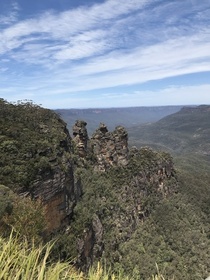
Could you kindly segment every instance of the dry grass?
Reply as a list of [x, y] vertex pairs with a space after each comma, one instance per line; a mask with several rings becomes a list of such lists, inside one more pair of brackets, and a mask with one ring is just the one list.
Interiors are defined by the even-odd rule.
[[[90, 269], [88, 274], [86, 277], [84, 274], [80, 273], [72, 266], [67, 263], [62, 262], [50, 263], [49, 260], [49, 255], [53, 244], [48, 244], [44, 246], [36, 246], [30, 243], [30, 246], [26, 239], [20, 240], [11, 233], [10, 237], [7, 239], [0, 237], [0, 279], [3, 280], [138, 280], [121, 274], [115, 274], [110, 271], [103, 268], [99, 262], [97, 266], [98, 267]], [[159, 273], [151, 278], [153, 280], [167, 280], [158, 272]]]

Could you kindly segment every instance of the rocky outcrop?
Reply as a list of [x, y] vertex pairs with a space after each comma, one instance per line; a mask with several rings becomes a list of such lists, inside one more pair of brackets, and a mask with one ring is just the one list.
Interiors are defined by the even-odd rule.
[[32, 182], [31, 187], [30, 196], [37, 198], [41, 198], [45, 206], [46, 212], [46, 217], [48, 224], [46, 229], [50, 232], [61, 229], [63, 226], [68, 225], [73, 212], [73, 209], [76, 203], [76, 199], [74, 187], [74, 180], [72, 164], [63, 156], [63, 162], [65, 165], [65, 171], [59, 166], [58, 162], [54, 164], [50, 171], [43, 174], [37, 175], [36, 179]]
[[101, 171], [105, 171], [112, 166], [125, 166], [128, 162], [128, 136], [126, 131], [124, 127], [120, 126], [116, 127], [113, 132], [109, 132], [105, 124], [101, 123], [99, 127], [96, 131], [91, 138], [91, 144], [94, 156], [96, 157], [97, 163], [94, 169]]
[[84, 233], [82, 238], [78, 240], [78, 256], [77, 258], [78, 262], [78, 266], [84, 270], [88, 270], [93, 263], [93, 262], [100, 259], [102, 255], [104, 249], [103, 236], [103, 226], [98, 216], [99, 215], [94, 214], [92, 220], [91, 226], [88, 229], [84, 230]]
[[[134, 231], [137, 225], [145, 220], [152, 212], [155, 204], [159, 204], [161, 200], [168, 197], [176, 191], [177, 185], [176, 175], [171, 157], [166, 155], [164, 157], [149, 148], [145, 147], [135, 152], [129, 159], [128, 167], [133, 171], [133, 175], [127, 184], [123, 184], [120, 193], [120, 200], [122, 204], [127, 205], [125, 212], [127, 214], [123, 215], [116, 209], [113, 214], [117, 216], [113, 219], [116, 223], [116, 226], [120, 232], [124, 232], [124, 228], [128, 230], [127, 235], [128, 237]], [[135, 161], [144, 163], [140, 165], [135, 166]], [[131, 149], [132, 153], [133, 149]]]
[[76, 146], [76, 150], [79, 156], [84, 158], [87, 154], [87, 153], [88, 135], [86, 127], [87, 123], [86, 122], [81, 120], [77, 120], [74, 126], [73, 127], [73, 142], [74, 142]]
[[[71, 160], [72, 149], [71, 144], [71, 139], [67, 129], [65, 123], [59, 121], [59, 128], [57, 128], [60, 133], [59, 141], [54, 141], [54, 146], [50, 148], [50, 143], [48, 143], [49, 146], [43, 148], [39, 148], [34, 156], [36, 156], [38, 168], [34, 179], [32, 180], [27, 188], [20, 188], [18, 192], [21, 195], [28, 195], [36, 199], [41, 199], [45, 207], [46, 211], [47, 229], [48, 233], [56, 231], [69, 224], [77, 198], [75, 187], [73, 169], [73, 164]], [[40, 133], [50, 133], [50, 129], [46, 124], [45, 129]]]
[[[110, 259], [114, 262], [120, 262], [122, 257], [120, 251], [120, 246], [124, 243], [132, 239], [136, 231], [147, 219], [158, 205], [176, 191], [177, 183], [175, 171], [173, 165], [172, 159], [169, 154], [156, 152], [147, 147], [139, 149], [132, 147], [128, 153], [126, 165], [122, 165], [111, 168], [109, 162], [105, 156], [103, 163], [106, 162], [105, 168], [107, 168], [107, 172], [95, 172], [93, 175], [83, 179], [84, 189], [84, 195], [79, 203], [81, 208], [83, 204], [87, 210], [87, 215], [86, 220], [91, 220], [93, 211], [101, 222], [96, 222], [94, 228], [92, 221], [87, 228], [87, 223], [83, 229], [82, 236], [79, 240], [78, 245], [79, 254], [78, 259], [79, 266], [85, 269], [96, 260], [101, 258]], [[97, 140], [104, 139], [105, 152], [107, 148], [107, 138], [103, 134], [113, 137], [107, 130], [105, 125], [101, 125]], [[111, 143], [115, 148], [115, 141]], [[96, 238], [97, 234], [94, 232], [98, 232], [99, 238]], [[109, 151], [116, 152], [114, 148]], [[101, 152], [101, 145], [98, 150]]]
[[[173, 165], [170, 157], [155, 152], [146, 148], [139, 150], [135, 148], [128, 150], [128, 135], [126, 130], [121, 126], [116, 127], [114, 131], [109, 132], [105, 124], [101, 124], [89, 141], [85, 121], [77, 121], [73, 128], [73, 141], [70, 136], [65, 123], [54, 112], [29, 104], [16, 106], [9, 104], [0, 103], [3, 108], [0, 112], [0, 150], [1, 154], [0, 161], [0, 182], [22, 196], [29, 196], [34, 199], [41, 199], [46, 208], [47, 229], [48, 233], [53, 233], [69, 225], [69, 231], [72, 236], [76, 233], [72, 230], [76, 222], [75, 229], [78, 235], [74, 237], [75, 245], [77, 240], [78, 256], [77, 260], [80, 267], [86, 269], [96, 260], [100, 259], [103, 255], [108, 256], [110, 251], [114, 260], [118, 261], [119, 245], [129, 239], [139, 225], [151, 212], [155, 204], [170, 194], [173, 188]], [[5, 205], [2, 213], [8, 210], [8, 202], [5, 198]], [[0, 194], [6, 194], [4, 189]], [[83, 160], [76, 160], [79, 156]]]
[[51, 111], [30, 103], [23, 103], [15, 105], [2, 101], [0, 103], [0, 135], [1, 139], [0, 146], [0, 179], [1, 183], [7, 186], [15, 192], [22, 196], [28, 196], [34, 199], [40, 198], [46, 208], [47, 230], [50, 233], [56, 231], [69, 224], [76, 201], [81, 192], [78, 188], [79, 184], [74, 182], [74, 170], [72, 158], [73, 150], [71, 138], [65, 124], [58, 115]]

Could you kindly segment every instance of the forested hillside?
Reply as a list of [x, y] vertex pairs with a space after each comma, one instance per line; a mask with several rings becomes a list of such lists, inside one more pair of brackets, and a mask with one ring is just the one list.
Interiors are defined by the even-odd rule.
[[[210, 140], [210, 106], [206, 105], [195, 107], [188, 107], [184, 108], [178, 112], [162, 119], [155, 123], [140, 126], [132, 127], [128, 129], [130, 144], [139, 147], [146, 145], [161, 151], [169, 151], [173, 156], [179, 181], [179, 192], [181, 196], [178, 204], [182, 201], [185, 208], [185, 215], [181, 216], [186, 226], [189, 226], [192, 236], [188, 235], [188, 229], [183, 234], [183, 239], [186, 245], [191, 240], [192, 251], [196, 251], [195, 260], [200, 266], [204, 265], [197, 259], [201, 251], [200, 259], [202, 259], [203, 255], [207, 248], [199, 232], [205, 233], [208, 243], [210, 238], [209, 224], [210, 220], [209, 204], [210, 202]], [[191, 257], [184, 257], [189, 260]], [[187, 251], [185, 247], [183, 253]], [[184, 218], [187, 214], [187, 219]], [[180, 234], [180, 241], [182, 238]], [[178, 207], [179, 211], [182, 210]]]
[[202, 105], [195, 107], [186, 107], [182, 108], [179, 112], [169, 115], [154, 123], [131, 127], [128, 129], [130, 145], [135, 145], [139, 147], [142, 145], [150, 145], [154, 147], [159, 148], [170, 150], [173, 153], [197, 153], [201, 155], [210, 155], [210, 140], [209, 142], [210, 134], [210, 106], [206, 105]]
[[[209, 227], [210, 217], [209, 207], [210, 197], [210, 173], [208, 157], [203, 153], [201, 159], [194, 155], [173, 157], [165, 151], [157, 151], [148, 147], [129, 147], [129, 133], [120, 125], [110, 132], [105, 124], [101, 124], [92, 136], [88, 135], [85, 121], [78, 121], [74, 124], [72, 136], [68, 131], [63, 120], [55, 113], [37, 106], [30, 102], [14, 104], [1, 100], [0, 105], [0, 169], [0, 228], [1, 236], [7, 239], [12, 228], [22, 242], [27, 238], [29, 246], [38, 246], [50, 241], [55, 242], [47, 258], [50, 264], [60, 261], [67, 263], [77, 271], [84, 271], [80, 279], [85, 276], [89, 279], [109, 279], [107, 278], [88, 278], [88, 271], [99, 263], [116, 275], [128, 275], [123, 279], [149, 279], [157, 273], [157, 267], [166, 279], [180, 279], [192, 280], [203, 279], [209, 275], [210, 233]], [[119, 276], [119, 280], [124, 278]]]

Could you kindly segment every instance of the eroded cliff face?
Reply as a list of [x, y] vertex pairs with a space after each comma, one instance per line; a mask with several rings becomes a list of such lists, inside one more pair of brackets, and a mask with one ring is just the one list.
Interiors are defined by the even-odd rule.
[[88, 140], [88, 135], [86, 127], [87, 123], [86, 122], [81, 120], [77, 120], [74, 126], [73, 127], [73, 142], [75, 143], [77, 151], [79, 156], [84, 158], [85, 157], [87, 156], [87, 150]]
[[73, 148], [71, 138], [65, 124], [58, 115], [52, 111], [40, 107], [29, 102], [14, 105], [0, 100], [0, 151], [1, 155], [0, 160], [0, 182], [8, 187], [21, 196], [28, 196], [34, 199], [41, 199], [46, 209], [47, 229], [49, 233], [56, 231], [69, 224], [72, 213], [78, 197], [81, 193], [80, 189], [80, 184], [75, 183], [74, 172], [74, 167], [72, 161]]
[[35, 157], [38, 157], [38, 162], [40, 165], [34, 179], [29, 184], [28, 188], [19, 189], [19, 194], [29, 195], [33, 198], [37, 199], [37, 198], [41, 199], [46, 209], [47, 231], [50, 233], [59, 230], [68, 225], [69, 225], [71, 217], [73, 213], [73, 208], [75, 207], [79, 191], [75, 188], [79, 188], [74, 179], [74, 167], [71, 158], [73, 152], [71, 138], [64, 122], [58, 119], [58, 123], [54, 123], [53, 127], [44, 124], [44, 131], [42, 128], [39, 134], [48, 134], [49, 137], [52, 129], [57, 131], [59, 138], [56, 137], [52, 139], [53, 145], [50, 143], [45, 147], [38, 149]]
[[95, 167], [95, 171], [105, 171], [112, 167], [122, 166], [126, 166], [128, 162], [128, 136], [127, 132], [123, 126], [117, 126], [113, 132], [109, 132], [106, 125], [102, 123], [100, 124], [98, 129], [94, 132], [91, 138], [89, 139], [86, 127], [87, 123], [83, 121], [77, 121], [73, 127], [73, 142], [75, 143], [77, 154], [82, 158], [88, 158], [91, 154], [94, 159], [91, 163]]
[[73, 213], [73, 209], [76, 203], [77, 197], [76, 197], [74, 181], [73, 168], [71, 161], [64, 155], [60, 158], [62, 158], [62, 165], [65, 164], [65, 171], [60, 164], [57, 159], [51, 168], [51, 170], [37, 175], [35, 180], [31, 184], [30, 189], [30, 195], [35, 198], [41, 198], [45, 207], [46, 211], [47, 227], [48, 232], [52, 232], [60, 229], [69, 224], [71, 217]]
[[73, 141], [63, 121], [52, 111], [28, 104], [13, 105], [0, 103], [2, 107], [0, 119], [0, 151], [2, 151], [0, 161], [0, 182], [22, 196], [29, 196], [33, 199], [41, 199], [46, 208], [47, 228], [48, 233], [52, 233], [64, 228], [70, 224], [69, 232], [76, 235], [78, 255], [75, 256], [80, 267], [87, 268], [95, 261], [104, 256], [116, 260], [120, 259], [119, 247], [121, 243], [131, 238], [137, 228], [150, 214], [155, 204], [175, 191], [175, 179], [172, 160], [169, 155], [157, 153], [147, 148], [139, 150], [135, 148], [128, 149], [128, 136], [126, 130], [119, 125], [113, 132], [109, 132], [105, 124], [101, 124], [89, 140], [86, 128], [86, 122], [78, 120], [73, 128]]
[[[156, 152], [151, 149], [146, 147], [139, 149], [135, 147], [128, 149], [128, 136], [126, 130], [122, 127], [117, 127], [113, 132], [109, 132], [105, 124], [100, 124], [99, 128], [95, 132], [90, 139], [87, 150], [92, 153], [95, 160], [92, 164], [93, 171], [87, 175], [87, 171], [83, 173], [82, 183], [84, 188], [84, 195], [79, 203], [77, 207], [82, 212], [82, 204], [88, 210], [81, 215], [86, 215], [89, 222], [89, 226], [85, 225], [81, 231], [81, 235], [79, 235], [77, 260], [80, 267], [86, 269], [96, 260], [101, 258], [110, 259], [115, 262], [119, 262], [121, 257], [119, 247], [125, 242], [131, 239], [137, 229], [150, 215], [156, 206], [164, 199], [176, 192], [177, 186], [176, 174], [174, 168], [172, 159], [169, 154]], [[75, 213], [79, 221], [79, 214]], [[100, 235], [100, 239], [95, 237]]]
[[128, 136], [125, 128], [121, 126], [117, 126], [113, 132], [109, 132], [105, 124], [101, 123], [99, 127], [96, 131], [91, 138], [91, 142], [93, 153], [96, 157], [98, 163], [95, 165], [95, 169], [101, 171], [105, 171], [113, 166], [126, 166], [128, 162]]
[[112, 248], [118, 248], [119, 245], [129, 239], [139, 225], [144, 222], [146, 218], [150, 216], [155, 207], [164, 199], [168, 197], [176, 191], [177, 184], [175, 171], [173, 165], [172, 159], [169, 157], [160, 157], [159, 154], [148, 148], [142, 148], [134, 153], [134, 154], [130, 155], [129, 161], [127, 167], [130, 171], [130, 172], [119, 171], [118, 184], [115, 185], [120, 189], [115, 189], [117, 194], [116, 199], [116, 206], [113, 206], [112, 213], [112, 222], [113, 232], [117, 237], [111, 246]]
[[85, 229], [82, 238], [78, 239], [78, 243], [77, 247], [78, 251], [77, 262], [78, 266], [84, 270], [87, 270], [94, 262], [99, 260], [101, 257], [103, 253], [104, 249], [104, 240], [103, 236], [104, 232], [104, 228], [97, 214], [94, 214], [92, 218], [91, 224], [89, 228]]

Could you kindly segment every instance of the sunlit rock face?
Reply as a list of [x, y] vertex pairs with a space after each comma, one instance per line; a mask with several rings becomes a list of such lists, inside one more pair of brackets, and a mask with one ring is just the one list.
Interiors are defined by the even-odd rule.
[[36, 155], [34, 155], [37, 159], [39, 167], [37, 170], [34, 180], [31, 181], [28, 188], [24, 188], [19, 190], [20, 195], [22, 193], [36, 199], [38, 198], [42, 200], [46, 210], [47, 230], [50, 233], [59, 230], [69, 224], [77, 198], [77, 186], [74, 179], [73, 164], [71, 158], [73, 153], [72, 148], [72, 140], [64, 122], [58, 119], [59, 120], [54, 120], [53, 126], [45, 125], [45, 131], [40, 131], [40, 134], [47, 134], [50, 140], [51, 129], [57, 130], [57, 132], [52, 139], [53, 145], [51, 145], [51, 139], [46, 147], [40, 148], [36, 151]]
[[[49, 233], [60, 229], [65, 226], [69, 224], [70, 219], [73, 212], [73, 209], [76, 203], [76, 195], [75, 188], [73, 171], [73, 167], [67, 156], [63, 154], [57, 157], [50, 170], [39, 174], [37, 174], [36, 180], [33, 181], [31, 185], [31, 195], [36, 198], [41, 198], [45, 207], [46, 211], [47, 229]], [[62, 161], [62, 165], [60, 165], [60, 160]], [[65, 166], [65, 169], [62, 167]]]
[[58, 230], [69, 223], [77, 198], [80, 193], [79, 188], [79, 183], [75, 183], [73, 162], [72, 158], [73, 154], [73, 146], [71, 137], [66, 127], [66, 123], [53, 111], [39, 107], [31, 102], [20, 102], [16, 104], [12, 104], [0, 99], [0, 134], [1, 138], [0, 145], [0, 182], [21, 196], [27, 196], [33, 199], [40, 199], [44, 204], [46, 211], [47, 229], [49, 233]]
[[99, 128], [94, 133], [91, 138], [91, 144], [93, 153], [97, 159], [97, 163], [95, 167], [96, 170], [104, 171], [108, 169], [109, 167], [114, 166], [121, 166], [119, 165], [125, 166], [128, 162], [128, 136], [126, 131], [124, 127], [120, 126], [116, 127], [113, 132], [109, 132], [105, 124], [100, 124]]
[[80, 157], [86, 157], [87, 153], [88, 134], [87, 131], [86, 127], [87, 123], [86, 122], [81, 120], [77, 120], [74, 126], [73, 127], [73, 142], [75, 143], [77, 152]]

